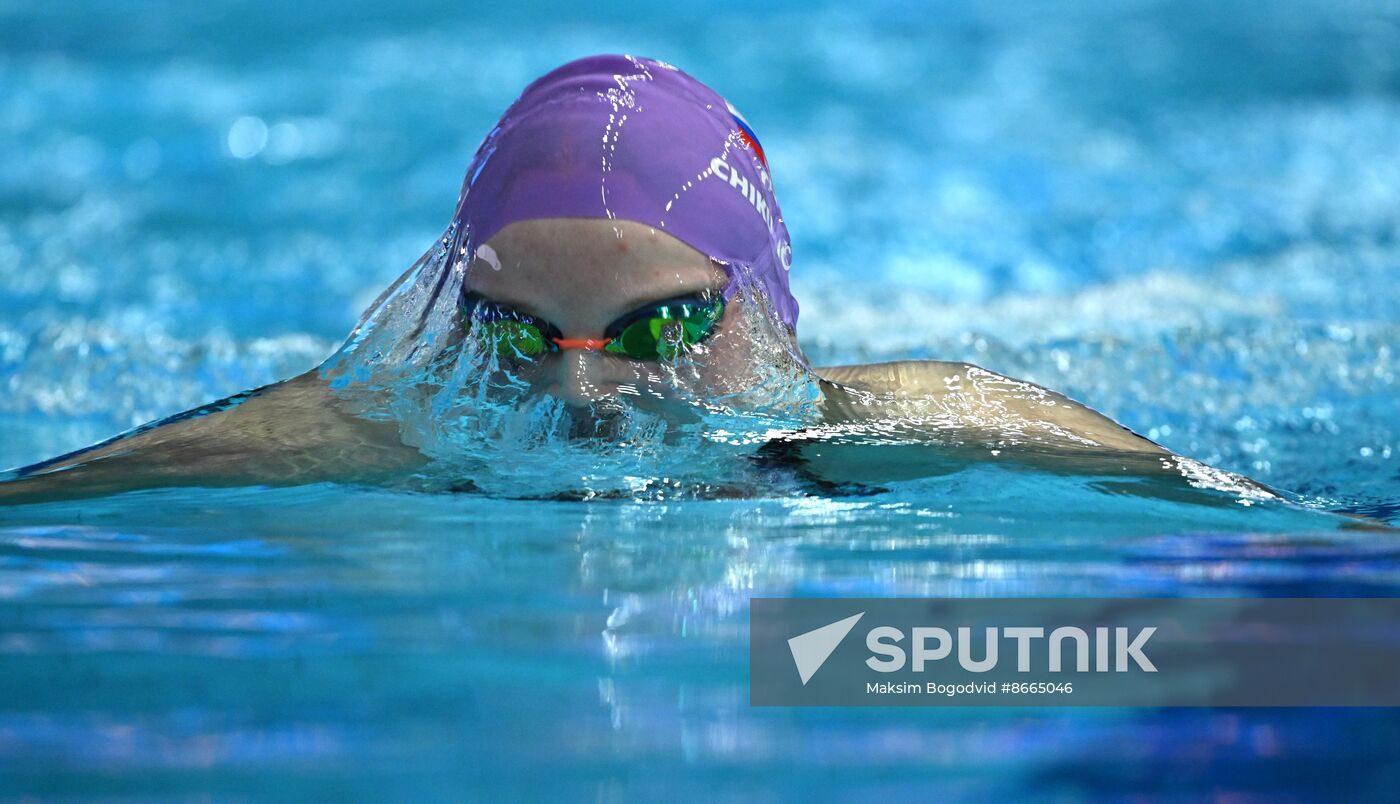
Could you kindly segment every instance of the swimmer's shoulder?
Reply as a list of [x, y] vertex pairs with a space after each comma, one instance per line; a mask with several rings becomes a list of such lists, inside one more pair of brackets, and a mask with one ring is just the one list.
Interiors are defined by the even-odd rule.
[[1048, 436], [1064, 441], [1067, 446], [1169, 455], [1168, 450], [1093, 409], [1058, 392], [1033, 383], [1012, 378], [971, 363], [955, 361], [911, 360], [818, 368], [814, 370], [823, 381], [824, 412], [829, 420], [847, 421], [926, 412], [935, 415], [952, 427], [1023, 430], [1027, 426], [1043, 428]]

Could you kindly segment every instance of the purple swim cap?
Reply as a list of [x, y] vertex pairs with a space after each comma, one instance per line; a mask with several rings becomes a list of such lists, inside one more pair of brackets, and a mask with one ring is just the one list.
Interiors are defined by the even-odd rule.
[[724, 265], [731, 275], [746, 269], [787, 327], [794, 330], [799, 308], [788, 287], [791, 246], [760, 145], [746, 123], [723, 98], [698, 81], [663, 61], [603, 54], [571, 62], [534, 81], [508, 109], [478, 149], [462, 187], [456, 218], [459, 230], [473, 250], [510, 223], [538, 218], [573, 217], [629, 220], [664, 231]]

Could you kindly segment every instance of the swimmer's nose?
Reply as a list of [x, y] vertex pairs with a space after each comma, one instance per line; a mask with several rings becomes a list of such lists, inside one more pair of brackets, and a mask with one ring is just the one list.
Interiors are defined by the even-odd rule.
[[614, 393], [612, 386], [603, 379], [606, 356], [595, 350], [568, 350], [560, 353], [556, 361], [556, 386], [552, 391], [572, 407], [583, 407], [612, 397]]

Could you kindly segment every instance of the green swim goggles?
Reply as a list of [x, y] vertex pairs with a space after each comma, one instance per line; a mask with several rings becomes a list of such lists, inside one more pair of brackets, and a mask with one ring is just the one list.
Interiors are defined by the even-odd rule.
[[547, 353], [570, 349], [600, 351], [642, 361], [673, 360], [712, 336], [725, 308], [724, 293], [708, 292], [688, 295], [649, 304], [623, 316], [608, 326], [602, 339], [565, 339], [558, 328], [543, 319], [512, 309], [471, 292], [464, 292], [461, 303], [465, 327], [502, 360], [535, 359]]

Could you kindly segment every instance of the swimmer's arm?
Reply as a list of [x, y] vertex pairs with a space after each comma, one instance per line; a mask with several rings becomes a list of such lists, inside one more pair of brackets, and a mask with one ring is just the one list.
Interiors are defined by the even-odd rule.
[[296, 485], [315, 482], [368, 480], [419, 466], [425, 461], [417, 450], [403, 445], [393, 424], [366, 421], [341, 410], [316, 372], [310, 373], [186, 413], [95, 446], [22, 470], [19, 479], [0, 484], [0, 504], [34, 502], [99, 496], [146, 488], [186, 486]]
[[827, 382], [824, 386], [824, 409], [829, 421], [847, 421], [894, 416], [915, 417], [922, 415], [944, 422], [949, 428], [970, 432], [982, 430], [991, 441], [1004, 439], [1009, 432], [1033, 436], [1039, 445], [1153, 455], [1171, 456], [1168, 450], [1098, 412], [1059, 393], [1025, 381], [1016, 380], [968, 363], [940, 361], [900, 361], [815, 369]]
[[[869, 436], [859, 436], [845, 444], [820, 443], [801, 449], [809, 471], [828, 479], [872, 483], [948, 474], [973, 464], [993, 461], [1012, 467], [1062, 474], [1099, 476], [1104, 491], [1204, 502], [1220, 499], [1211, 490], [1264, 498], [1278, 496], [1273, 490], [1248, 478], [1219, 470], [1178, 455], [1064, 395], [966, 363], [933, 361], [903, 361], [887, 363], [815, 369], [823, 379], [823, 409], [827, 422], [899, 441], [905, 446], [862, 449]], [[927, 437], [928, 448], [908, 444]]]

